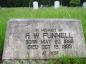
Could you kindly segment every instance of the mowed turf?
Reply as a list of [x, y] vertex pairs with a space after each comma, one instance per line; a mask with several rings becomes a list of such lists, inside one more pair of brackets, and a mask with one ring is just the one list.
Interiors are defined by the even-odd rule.
[[[55, 18], [60, 19], [58, 18], [67, 19], [80, 19], [83, 27], [84, 37], [85, 35], [85, 41], [86, 39], [86, 8], [78, 7], [62, 7], [58, 9], [55, 9], [51, 7], [49, 8], [41, 8], [37, 10], [32, 10], [34, 9], [30, 8], [26, 7], [28, 8], [24, 7], [25, 8], [22, 7], [20, 8], [0, 8], [0, 52], [1, 54], [3, 50], [3, 46], [5, 37], [5, 33], [8, 20], [14, 18]], [[84, 62], [82, 63], [86, 63], [86, 62], [83, 61], [86, 61], [85, 59], [80, 59], [79, 61]], [[70, 63], [68, 59], [66, 62], [66, 58], [64, 61], [65, 61], [63, 64], [67, 62], [67, 61]], [[76, 61], [78, 62], [78, 60]], [[74, 60], [73, 62], [75, 62]]]

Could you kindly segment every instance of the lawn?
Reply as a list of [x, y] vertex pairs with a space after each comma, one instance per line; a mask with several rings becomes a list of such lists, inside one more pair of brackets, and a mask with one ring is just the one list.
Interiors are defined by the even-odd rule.
[[[4, 40], [5, 36], [6, 26], [9, 19], [16, 18], [59, 18], [74, 19], [80, 19], [82, 24], [85, 38], [86, 41], [86, 32], [85, 34], [86, 30], [86, 8], [78, 7], [62, 7], [58, 9], [50, 8], [52, 7], [48, 8], [41, 8], [37, 10], [33, 10], [32, 8], [20, 7], [22, 8], [0, 8], [0, 53], [2, 53], [3, 49]], [[79, 59], [83, 62], [85, 61], [83, 59]]]

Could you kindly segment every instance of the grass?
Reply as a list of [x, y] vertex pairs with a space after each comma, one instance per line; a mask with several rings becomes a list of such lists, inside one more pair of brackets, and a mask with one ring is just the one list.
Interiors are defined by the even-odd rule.
[[[82, 24], [85, 38], [86, 41], [86, 32], [85, 34], [86, 30], [86, 8], [78, 7], [62, 7], [58, 9], [50, 8], [43, 8], [36, 10], [31, 9], [33, 8], [0, 8], [0, 53], [2, 53], [3, 49], [3, 45], [4, 41], [6, 28], [7, 22], [9, 19], [14, 18], [65, 18], [69, 19], [67, 18], [72, 19], [70, 18], [75, 19], [80, 19]], [[74, 58], [76, 59], [72, 59], [72, 62], [76, 62], [74, 63], [76, 64], [86, 64], [85, 60], [86, 61], [85, 59]], [[63, 62], [63, 64], [68, 64], [66, 63], [70, 64], [72, 63], [70, 63], [71, 59], [66, 60], [66, 58]], [[53, 62], [55, 63], [53, 64], [57, 64], [55, 62], [58, 60], [54, 61], [51, 60], [49, 64], [50, 64]], [[77, 61], [74, 60], [78, 59], [77, 60]], [[59, 61], [61, 61], [60, 59]], [[79, 63], [78, 62], [79, 60]], [[81, 62], [83, 63], [80, 63]]]
[[62, 58], [51, 60], [48, 61], [48, 64], [86, 64], [86, 59], [84, 58], [80, 58], [76, 57], [74, 58], [62, 57]]

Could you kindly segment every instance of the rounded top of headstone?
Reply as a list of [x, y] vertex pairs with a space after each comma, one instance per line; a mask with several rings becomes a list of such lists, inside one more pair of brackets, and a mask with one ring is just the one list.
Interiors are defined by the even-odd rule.
[[86, 2], [83, 2], [83, 6], [86, 7]]
[[33, 1], [33, 2], [37, 2], [38, 3], [37, 1]]
[[86, 3], [85, 1], [84, 3]]
[[54, 1], [57, 2], [61, 2], [59, 1]]

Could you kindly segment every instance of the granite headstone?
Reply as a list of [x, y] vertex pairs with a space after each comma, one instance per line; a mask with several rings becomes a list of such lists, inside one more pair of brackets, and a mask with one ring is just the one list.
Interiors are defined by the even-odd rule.
[[[82, 26], [79, 20], [67, 19], [13, 19], [9, 21], [7, 28], [5, 41], [4, 45], [3, 58], [3, 64], [9, 63], [10, 64], [14, 64], [12, 63], [17, 64], [15, 63], [19, 60], [23, 60], [21, 61], [26, 63], [23, 64], [27, 63], [26, 64], [28, 63], [33, 64], [39, 64], [36, 62], [41, 62], [41, 64], [47, 64], [48, 59], [54, 59], [62, 57], [64, 54], [64, 56], [73, 57], [82, 57], [80, 58], [86, 57], [86, 51], [84, 39], [83, 33]], [[46, 59], [47, 61], [43, 60]]]

